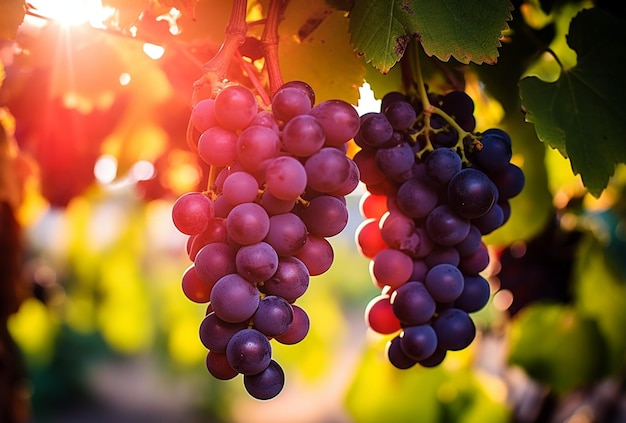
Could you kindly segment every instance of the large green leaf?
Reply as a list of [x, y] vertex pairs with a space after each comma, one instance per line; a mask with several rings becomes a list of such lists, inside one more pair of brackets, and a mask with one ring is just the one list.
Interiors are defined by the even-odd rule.
[[572, 20], [567, 43], [578, 53], [578, 62], [575, 67], [563, 70], [557, 81], [549, 83], [532, 76], [520, 80], [520, 95], [527, 111], [526, 120], [534, 124], [539, 139], [556, 149], [564, 156], [570, 158], [573, 172], [581, 175], [583, 182], [593, 196], [599, 196], [606, 186], [616, 164], [626, 162], [626, 109], [622, 106], [626, 95], [626, 81], [623, 76], [622, 67], [626, 59], [626, 49], [617, 44], [626, 37], [626, 22], [599, 9], [589, 9], [581, 12]]
[[606, 373], [606, 345], [595, 320], [584, 317], [571, 307], [557, 304], [534, 304], [524, 309], [512, 322], [510, 328], [510, 349], [509, 360], [511, 364], [521, 366], [532, 378], [549, 386], [559, 393], [564, 393], [600, 378]]
[[506, 21], [510, 19], [511, 4], [507, 1], [495, 0], [470, 0], [461, 2], [453, 0], [361, 0], [356, 2], [350, 12], [350, 24], [351, 40], [354, 47], [369, 62], [381, 72], [386, 73], [399, 61], [411, 39], [419, 38], [427, 54], [446, 61], [453, 57], [463, 63], [495, 63], [498, 55], [499, 40], [503, 30], [507, 29]]

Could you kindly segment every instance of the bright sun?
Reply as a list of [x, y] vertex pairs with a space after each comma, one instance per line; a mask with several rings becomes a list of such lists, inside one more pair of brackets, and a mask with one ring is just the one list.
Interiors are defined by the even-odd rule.
[[111, 17], [114, 12], [113, 8], [103, 6], [101, 0], [58, 0], [54, 1], [46, 0], [32, 0], [30, 3], [38, 14], [47, 18], [52, 19], [66, 25], [78, 25], [88, 23], [92, 26], [97, 27], [102, 27], [104, 22]]

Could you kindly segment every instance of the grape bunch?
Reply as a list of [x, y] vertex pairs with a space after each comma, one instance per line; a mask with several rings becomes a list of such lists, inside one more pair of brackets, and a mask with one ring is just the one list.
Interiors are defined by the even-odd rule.
[[190, 122], [200, 134], [192, 145], [201, 159], [209, 166], [209, 186], [206, 192], [188, 192], [178, 198], [172, 208], [173, 223], [179, 231], [188, 236], [187, 252], [192, 263], [182, 275], [182, 292], [193, 302], [209, 304], [199, 327], [199, 339], [208, 350], [206, 361], [208, 372], [217, 379], [226, 381], [242, 373], [245, 388], [252, 397], [262, 400], [270, 399], [279, 394], [285, 383], [284, 371], [272, 357], [271, 340], [290, 345], [302, 341], [308, 333], [310, 322], [306, 311], [294, 302], [308, 290], [310, 276], [320, 275], [329, 269], [334, 259], [333, 249], [327, 238], [339, 234], [347, 224], [348, 218], [345, 196], [353, 191], [359, 183], [358, 166], [346, 155], [347, 144], [358, 132], [361, 119], [353, 106], [343, 100], [328, 100], [315, 104], [315, 93], [309, 85], [301, 81], [289, 81], [272, 95], [271, 107], [261, 108], [252, 90], [240, 85], [227, 85], [215, 97], [201, 100], [192, 109]]
[[489, 254], [482, 237], [503, 225], [510, 216], [510, 199], [519, 194], [524, 187], [524, 173], [512, 162], [511, 138], [505, 131], [496, 128], [475, 133], [474, 102], [464, 91], [453, 91], [443, 95], [428, 93], [429, 106], [398, 92], [390, 92], [382, 98], [380, 111], [362, 115], [360, 129], [354, 140], [360, 148], [354, 157], [366, 188], [359, 205], [363, 220], [355, 232], [356, 243], [362, 255], [369, 259], [369, 268], [372, 281], [382, 291], [366, 306], [365, 317], [369, 327], [378, 334], [393, 335], [386, 348], [387, 359], [397, 368], [406, 369], [418, 364], [427, 367], [438, 366], [448, 352], [467, 348], [476, 336], [476, 328], [470, 314], [484, 308], [490, 297], [490, 286], [481, 273], [489, 264]]

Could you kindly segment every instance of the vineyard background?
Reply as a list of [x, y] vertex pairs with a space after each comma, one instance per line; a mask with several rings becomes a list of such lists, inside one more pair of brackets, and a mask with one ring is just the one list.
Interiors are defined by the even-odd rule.
[[[333, 422], [423, 421], [428, 422], [626, 422], [625, 368], [626, 350], [626, 244], [625, 215], [626, 159], [623, 64], [624, 7], [610, 2], [546, 1], [466, 2], [488, 19], [476, 34], [437, 10], [459, 4], [451, 0], [422, 2], [429, 19], [403, 22], [390, 39], [367, 45], [357, 35], [375, 19], [389, 19], [376, 5], [382, 3], [401, 9], [402, 1], [290, 1], [280, 27], [279, 55], [283, 80], [304, 80], [315, 89], [318, 101], [337, 97], [355, 104], [361, 114], [375, 109], [384, 92], [404, 91], [415, 55], [420, 55], [430, 91], [465, 90], [476, 102], [477, 131], [501, 126], [513, 137], [514, 160], [526, 173], [526, 190], [512, 201], [512, 218], [504, 227], [485, 238], [493, 260], [485, 273], [492, 286], [492, 301], [474, 317], [480, 334], [468, 349], [450, 354], [439, 368], [394, 369], [383, 356], [386, 339], [369, 332], [362, 317], [366, 303], [380, 291], [371, 283], [367, 262], [354, 245], [362, 187], [347, 198], [351, 217], [347, 228], [332, 240], [336, 261], [328, 273], [314, 277], [301, 303], [311, 316], [311, 332], [300, 345], [276, 346], [274, 354], [284, 367], [288, 383], [278, 398], [263, 403], [247, 396], [240, 380], [214, 381], [204, 367], [205, 350], [198, 338], [198, 323], [207, 306], [190, 302], [180, 290], [180, 278], [188, 263], [184, 238], [171, 224], [171, 205], [179, 194], [206, 186], [207, 170], [189, 150], [185, 139], [193, 84], [202, 74], [202, 65], [220, 49], [232, 3], [205, 0], [29, 2], [2, 0], [0, 7], [0, 218], [0, 315], [3, 319], [0, 354], [0, 421], [15, 422]], [[251, 73], [268, 86], [257, 42], [263, 25], [249, 25], [249, 37], [229, 66], [228, 79], [255, 89]], [[421, 44], [413, 39], [399, 56], [393, 46], [396, 39], [415, 31], [421, 29]], [[264, 18], [267, 1], [248, 1], [248, 22]], [[209, 96], [207, 86], [198, 95]]]

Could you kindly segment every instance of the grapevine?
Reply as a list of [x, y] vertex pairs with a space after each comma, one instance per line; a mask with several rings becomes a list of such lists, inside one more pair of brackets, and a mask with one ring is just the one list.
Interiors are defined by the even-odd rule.
[[490, 284], [481, 274], [489, 264], [489, 252], [482, 238], [504, 224], [510, 216], [509, 200], [520, 193], [524, 184], [524, 175], [520, 168], [511, 162], [511, 139], [505, 131], [495, 128], [479, 133], [475, 131], [474, 102], [464, 91], [453, 91], [443, 94], [428, 93], [417, 62], [416, 80], [417, 96], [392, 91], [382, 98], [380, 111], [362, 115], [360, 130], [354, 141], [362, 148], [355, 156], [366, 191], [361, 198], [360, 210], [364, 220], [356, 231], [356, 243], [361, 253], [370, 260], [370, 273], [373, 283], [382, 291], [366, 307], [365, 318], [370, 328], [378, 333], [392, 336], [386, 347], [387, 357], [393, 366], [404, 370], [418, 364], [427, 367], [438, 366], [449, 352], [467, 348], [476, 336], [476, 328], [470, 314], [484, 308], [490, 297]]
[[188, 256], [193, 263], [184, 271], [181, 289], [191, 301], [209, 304], [199, 327], [200, 342], [207, 348], [206, 365], [209, 373], [218, 380], [229, 380], [242, 373], [245, 388], [251, 396], [260, 400], [271, 399], [280, 393], [285, 383], [285, 375], [281, 365], [272, 358], [272, 340], [285, 344], [297, 344], [307, 336], [310, 324], [308, 314], [296, 302], [307, 290], [310, 277], [326, 273], [333, 261], [333, 249], [327, 238], [338, 234], [347, 226], [348, 214], [345, 198], [359, 183], [359, 168], [346, 154], [346, 143], [358, 133], [360, 118], [353, 106], [343, 100], [328, 100], [316, 103], [314, 90], [302, 80], [283, 83], [276, 55], [276, 30], [285, 2], [272, 1], [262, 40], [268, 66], [270, 98], [256, 77], [251, 79], [262, 101], [247, 87], [224, 80], [225, 71], [232, 49], [246, 39], [245, 1], [235, 1], [223, 48], [203, 68], [203, 76], [195, 83], [194, 98], [202, 84], [211, 83], [213, 96], [193, 102], [186, 141], [209, 168], [207, 191], [188, 192], [177, 199], [172, 208], [172, 219], [178, 230], [188, 236]]

